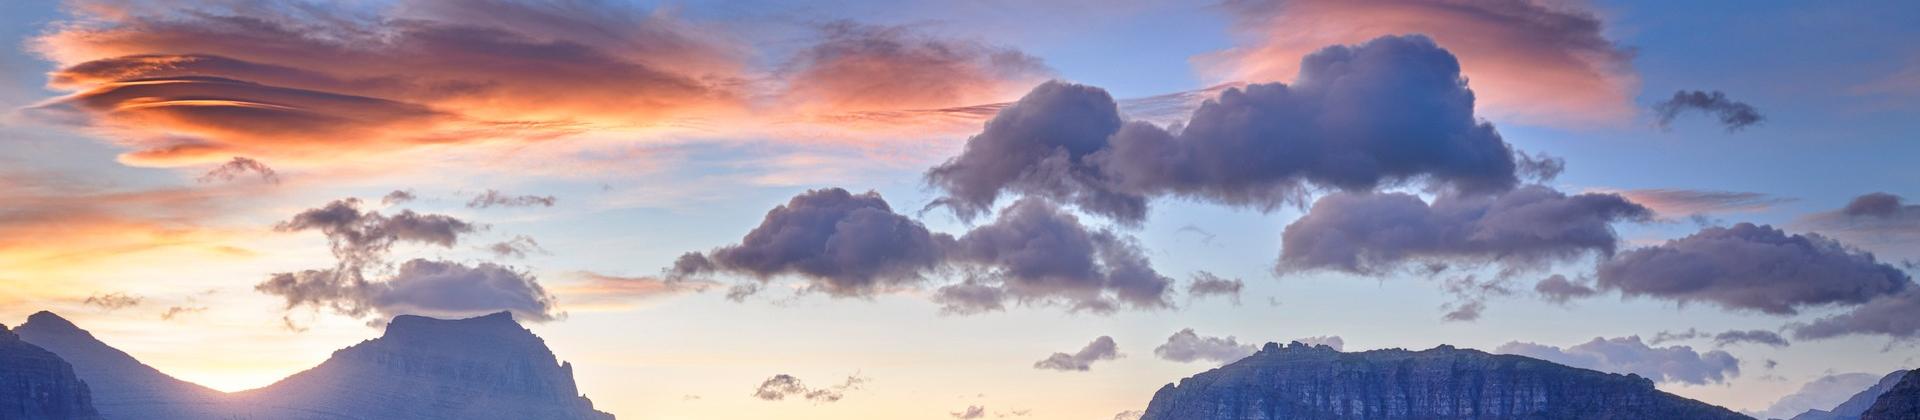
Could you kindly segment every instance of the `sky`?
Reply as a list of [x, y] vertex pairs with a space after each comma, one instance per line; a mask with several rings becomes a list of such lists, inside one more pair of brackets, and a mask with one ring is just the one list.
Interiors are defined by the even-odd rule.
[[[1143, 408], [1159, 386], [1230, 361], [1269, 341], [1334, 343], [1348, 351], [1453, 345], [1653, 378], [1663, 390], [1738, 410], [1782, 417], [1833, 404], [1887, 371], [1916, 367], [1920, 217], [1920, 46], [1920, 7], [1905, 2], [1691, 3], [1592, 0], [1108, 2], [762, 2], [543, 1], [27, 0], [0, 5], [0, 323], [51, 309], [165, 373], [226, 391], [254, 389], [321, 362], [334, 350], [378, 335], [384, 320], [403, 313], [456, 318], [509, 310], [575, 367], [582, 392], [620, 418], [946, 418], [974, 407], [991, 416], [1105, 419]], [[840, 399], [762, 398], [755, 387], [782, 374]]]

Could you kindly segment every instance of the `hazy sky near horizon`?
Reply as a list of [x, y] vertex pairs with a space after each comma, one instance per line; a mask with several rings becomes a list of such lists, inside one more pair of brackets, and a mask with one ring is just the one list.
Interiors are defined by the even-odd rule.
[[[582, 391], [620, 418], [944, 418], [975, 405], [1009, 417], [1106, 419], [1144, 406], [1157, 388], [1268, 341], [1337, 337], [1347, 351], [1452, 344], [1652, 377], [1663, 390], [1754, 413], [1824, 377], [1916, 367], [1920, 291], [1911, 284], [1920, 247], [1920, 33], [1920, 6], [1903, 2], [1709, 2], [1481, 0], [1438, 3], [1393, 1], [671, 2], [606, 0], [534, 1], [25, 0], [0, 5], [0, 302], [0, 323], [15, 325], [37, 310], [53, 310], [165, 373], [227, 391], [257, 388], [323, 361], [332, 351], [378, 335], [381, 321], [399, 313], [455, 317], [510, 310], [575, 367]], [[837, 401], [755, 399], [754, 386], [779, 373], [824, 389], [863, 377]], [[1103, 336], [1118, 345], [1111, 357], [1088, 345]]]

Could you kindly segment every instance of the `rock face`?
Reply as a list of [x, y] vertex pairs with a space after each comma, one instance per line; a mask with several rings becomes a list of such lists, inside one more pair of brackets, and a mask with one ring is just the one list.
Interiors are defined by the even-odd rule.
[[1920, 420], [1920, 374], [1909, 373], [1897, 383], [1880, 396], [1860, 418], [1862, 420]]
[[102, 418], [91, 404], [90, 390], [87, 385], [76, 376], [72, 367], [55, 354], [23, 341], [5, 326], [0, 326], [0, 419], [41, 420], [96, 420]]
[[1658, 391], [1648, 379], [1575, 368], [1521, 356], [1488, 354], [1480, 351], [1443, 346], [1418, 352], [1397, 349], [1344, 353], [1325, 346], [1310, 346], [1296, 342], [1285, 347], [1270, 343], [1250, 357], [1161, 388], [1154, 396], [1141, 420], [1413, 419], [1581, 419], [1604, 420], [1647, 419], [1749, 419], [1733, 411]]
[[16, 331], [23, 340], [52, 352], [72, 364], [74, 371], [92, 390], [93, 404], [106, 419], [186, 420], [224, 418], [222, 408], [226, 397], [225, 393], [174, 378], [140, 362], [131, 356], [102, 342], [69, 321], [52, 313], [43, 311], [32, 315]]
[[1811, 410], [1793, 417], [1789, 420], [1859, 420], [1878, 398], [1902, 380], [1908, 372], [1903, 370], [1890, 373], [1873, 386], [1854, 395], [1831, 410]]
[[542, 340], [517, 324], [507, 312], [461, 320], [443, 320], [414, 316], [395, 317], [383, 336], [335, 352], [331, 358], [315, 368], [294, 375], [267, 387], [235, 394], [237, 417], [284, 419], [578, 419], [611, 420], [613, 416], [593, 409], [591, 401], [577, 392], [570, 364], [560, 364]]

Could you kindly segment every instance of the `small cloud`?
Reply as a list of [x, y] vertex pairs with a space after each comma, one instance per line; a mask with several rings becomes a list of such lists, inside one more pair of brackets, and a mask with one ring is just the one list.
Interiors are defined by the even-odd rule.
[[210, 308], [203, 306], [174, 306], [169, 308], [161, 314], [161, 320], [172, 320], [180, 316], [201, 313], [206, 311]]
[[950, 414], [953, 418], [970, 420], [983, 418], [987, 416], [986, 410], [984, 407], [976, 405], [972, 405], [961, 411], [951, 412]]
[[1748, 104], [1729, 99], [1724, 93], [1717, 91], [1710, 92], [1682, 90], [1674, 93], [1672, 97], [1657, 103], [1653, 107], [1658, 115], [1657, 126], [1663, 130], [1670, 129], [1672, 123], [1679, 115], [1688, 111], [1698, 111], [1716, 116], [1729, 133], [1763, 122], [1765, 118], [1756, 108]]
[[1737, 344], [1746, 343], [1762, 344], [1777, 347], [1789, 347], [1791, 343], [1777, 333], [1764, 330], [1733, 330], [1714, 335], [1714, 343], [1718, 346], [1724, 347]]
[[198, 181], [204, 183], [218, 181], [230, 181], [240, 176], [250, 173], [258, 174], [259, 178], [268, 183], [278, 184], [280, 179], [275, 171], [261, 162], [245, 157], [233, 157], [232, 159], [215, 167], [200, 177]]
[[532, 238], [524, 235], [519, 235], [508, 240], [487, 245], [482, 248], [500, 258], [511, 258], [524, 259], [527, 255], [536, 253], [543, 254], [548, 252]]
[[107, 311], [111, 311], [128, 308], [140, 305], [144, 301], [144, 297], [118, 292], [98, 294], [90, 296], [83, 301], [84, 305], [99, 307]]
[[1239, 343], [1235, 337], [1207, 337], [1198, 335], [1193, 329], [1188, 328], [1171, 335], [1165, 343], [1155, 348], [1154, 354], [1162, 359], [1179, 362], [1190, 362], [1202, 360], [1224, 363], [1235, 361], [1255, 353], [1255, 345]]
[[778, 374], [762, 382], [755, 390], [752, 396], [759, 399], [769, 401], [780, 401], [790, 397], [802, 398], [817, 402], [836, 402], [843, 398], [846, 391], [857, 390], [867, 379], [856, 374], [848, 377], [840, 384], [828, 387], [816, 388], [811, 388], [806, 385], [798, 378], [787, 374]]
[[525, 195], [511, 196], [503, 194], [498, 191], [489, 189], [469, 201], [466, 206], [470, 208], [483, 209], [497, 206], [504, 207], [530, 207], [534, 206], [551, 207], [556, 204], [557, 198], [553, 196], [547, 196]]
[[1072, 371], [1088, 371], [1093, 363], [1098, 361], [1111, 360], [1123, 357], [1118, 351], [1116, 342], [1110, 336], [1100, 336], [1077, 352], [1071, 354], [1059, 352], [1054, 353], [1048, 357], [1034, 363], [1032, 368], [1047, 370]]
[[416, 194], [410, 190], [395, 190], [382, 197], [381, 201], [383, 205], [390, 205], [406, 203], [417, 199]]
[[1188, 295], [1194, 298], [1200, 298], [1212, 296], [1226, 296], [1237, 306], [1240, 302], [1240, 294], [1244, 286], [1244, 282], [1238, 278], [1229, 279], [1220, 277], [1210, 272], [1204, 271], [1194, 273], [1187, 289]]

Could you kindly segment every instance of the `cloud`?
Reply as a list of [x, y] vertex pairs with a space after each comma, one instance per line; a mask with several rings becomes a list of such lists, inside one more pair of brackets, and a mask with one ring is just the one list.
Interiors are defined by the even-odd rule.
[[1830, 234], [1857, 243], [1880, 247], [1903, 249], [1915, 240], [1920, 238], [1920, 204], [1907, 204], [1902, 196], [1883, 192], [1874, 192], [1855, 197], [1842, 208], [1809, 214], [1796, 220], [1794, 226]]
[[1437, 2], [1419, 2], [1380, 0], [1240, 0], [1225, 3], [1244, 45], [1196, 58], [1200, 68], [1219, 80], [1258, 81], [1289, 80], [1308, 71], [1293, 60], [1326, 45], [1357, 43], [1380, 36], [1417, 33], [1429, 36], [1458, 56], [1463, 75], [1472, 81], [1483, 111], [1495, 118], [1524, 122], [1581, 125], [1626, 121], [1634, 116], [1632, 97], [1638, 93], [1638, 78], [1631, 66], [1632, 50], [1605, 38], [1606, 25], [1597, 14], [1572, 3], [1529, 0], [1480, 0]]
[[1689, 236], [1657, 245], [1626, 251], [1600, 264], [1596, 277], [1600, 290], [1617, 290], [1627, 297], [1642, 296], [1684, 303], [1707, 302], [1732, 310], [1752, 310], [1774, 315], [1793, 315], [1808, 307], [1853, 306], [1909, 289], [1910, 277], [1893, 266], [1878, 262], [1871, 253], [1862, 252], [1816, 234], [1788, 234], [1771, 226], [1742, 223], [1729, 227], [1707, 227]]
[[329, 309], [357, 318], [376, 312], [384, 319], [406, 314], [448, 318], [473, 316], [504, 311], [512, 312], [517, 319], [539, 322], [553, 321], [565, 315], [558, 312], [555, 299], [529, 274], [492, 263], [483, 263], [473, 266], [454, 262], [414, 259], [402, 263], [393, 275], [381, 281], [369, 281], [336, 270], [310, 270], [274, 274], [266, 281], [256, 286], [257, 291], [284, 298], [288, 309], [304, 306]]
[[1130, 238], [1106, 229], [1088, 229], [1075, 217], [1042, 200], [1022, 200], [1001, 211], [992, 223], [976, 227], [959, 237], [928, 231], [921, 223], [894, 212], [877, 193], [852, 194], [841, 188], [810, 190], [769, 211], [760, 225], [748, 232], [738, 244], [682, 255], [667, 272], [670, 278], [688, 278], [717, 273], [748, 274], [763, 283], [778, 275], [794, 275], [808, 281], [808, 290], [825, 292], [834, 297], [867, 297], [876, 293], [921, 287], [930, 275], [951, 269], [966, 273], [965, 282], [940, 286], [934, 297], [947, 313], [967, 314], [1004, 309], [1007, 301], [1040, 305], [1060, 304], [1077, 311], [1110, 312], [1123, 306], [1141, 309], [1169, 308], [1172, 280], [1156, 272], [1142, 250]]
[[810, 289], [836, 296], [865, 296], [880, 290], [920, 283], [925, 272], [942, 264], [953, 239], [950, 235], [931, 233], [921, 223], [895, 213], [881, 196], [873, 192], [854, 194], [838, 188], [806, 191], [768, 212], [761, 224], [747, 233], [740, 243], [715, 249], [706, 253], [690, 253], [680, 258], [670, 270], [671, 275], [683, 277], [721, 271], [748, 274], [765, 281], [773, 276], [785, 274], [797, 275], [809, 280]]
[[209, 308], [205, 306], [172, 306], [161, 314], [161, 320], [172, 320], [180, 316], [191, 314], [206, 312]]
[[1710, 92], [1682, 90], [1674, 93], [1672, 97], [1654, 104], [1654, 110], [1658, 113], [1657, 126], [1663, 129], [1670, 129], [1673, 122], [1683, 113], [1689, 111], [1698, 111], [1715, 115], [1730, 133], [1762, 122], [1766, 119], [1751, 105], [1727, 98], [1724, 93], [1717, 91]]
[[395, 190], [382, 197], [381, 202], [384, 205], [391, 205], [407, 203], [415, 200], [418, 198], [416, 194], [409, 190]]
[[1267, 210], [1303, 199], [1312, 187], [1365, 192], [1377, 187], [1418, 181], [1460, 192], [1496, 192], [1518, 185], [1519, 157], [1490, 125], [1473, 115], [1473, 93], [1466, 88], [1453, 56], [1424, 37], [1382, 37], [1359, 45], [1329, 47], [1302, 59], [1303, 75], [1292, 84], [1258, 84], [1224, 90], [1217, 99], [1203, 103], [1176, 131], [1142, 122], [1125, 123], [1108, 93], [1097, 88], [1056, 82], [1041, 85], [989, 121], [983, 131], [969, 139], [962, 154], [926, 172], [927, 182], [947, 195], [935, 203], [968, 220], [987, 212], [1001, 195], [1015, 193], [1052, 199], [1132, 225], [1144, 220], [1149, 199], [1168, 196]]
[[1072, 371], [1088, 371], [1093, 363], [1100, 361], [1117, 359], [1123, 356], [1118, 351], [1116, 342], [1110, 336], [1100, 336], [1078, 351], [1072, 354], [1057, 352], [1033, 364], [1033, 368], [1045, 370]]
[[1344, 351], [1344, 339], [1339, 336], [1315, 336], [1313, 337], [1306, 337], [1293, 340], [1292, 341], [1314, 346], [1326, 346], [1331, 348], [1336, 351]]
[[1599, 293], [1584, 281], [1577, 283], [1568, 280], [1564, 275], [1554, 274], [1537, 282], [1534, 287], [1535, 292], [1551, 302], [1564, 304], [1572, 300], [1586, 298]]
[[820, 39], [794, 56], [784, 69], [787, 99], [803, 109], [835, 112], [934, 109], [996, 103], [1018, 96], [1022, 91], [1047, 79], [1053, 73], [1039, 59], [1012, 48], [993, 46], [978, 42], [929, 36], [911, 27], [869, 25], [843, 20], [819, 25]]
[[1795, 339], [1803, 340], [1832, 338], [1851, 335], [1883, 335], [1899, 340], [1912, 340], [1920, 337], [1920, 321], [1913, 316], [1920, 308], [1920, 288], [1909, 284], [1899, 293], [1877, 298], [1843, 313], [1823, 317], [1809, 322], [1791, 324], [1789, 328]]
[[480, 209], [495, 207], [530, 207], [534, 206], [551, 207], [556, 203], [557, 199], [552, 196], [522, 195], [514, 196], [503, 194], [495, 190], [490, 189], [468, 201], [466, 207]]
[[234, 157], [229, 161], [219, 165], [207, 172], [198, 179], [199, 182], [230, 181], [249, 172], [254, 173], [262, 180], [268, 183], [275, 184], [279, 183], [280, 179], [275, 171], [264, 164], [252, 159], [243, 157]]
[[1647, 209], [1616, 195], [1587, 193], [1570, 196], [1543, 186], [1526, 186], [1498, 195], [1441, 194], [1431, 205], [1408, 193], [1336, 193], [1320, 198], [1305, 215], [1288, 225], [1282, 235], [1281, 271], [1327, 269], [1374, 276], [1415, 261], [1444, 262], [1500, 263], [1510, 268], [1536, 268], [1552, 262], [1566, 261], [1589, 254], [1613, 255], [1619, 240], [1611, 226], [1613, 222], [1643, 220], [1651, 214]]
[[1155, 348], [1154, 352], [1159, 358], [1183, 363], [1204, 360], [1220, 363], [1233, 362], [1255, 353], [1256, 347], [1251, 344], [1240, 344], [1234, 336], [1220, 337], [1199, 336], [1191, 327], [1175, 333], [1168, 338], [1167, 342]]
[[1693, 215], [1738, 212], [1755, 212], [1770, 209], [1775, 205], [1791, 201], [1792, 199], [1772, 196], [1765, 193], [1682, 189], [1636, 189], [1615, 191], [1609, 190], [1601, 190], [1595, 192], [1611, 192], [1650, 209], [1662, 218], [1671, 219]]
[[524, 258], [531, 253], [547, 253], [533, 238], [522, 235], [518, 235], [508, 240], [487, 245], [483, 249], [491, 253], [498, 258]]
[[1212, 296], [1226, 296], [1238, 305], [1241, 292], [1245, 285], [1241, 279], [1237, 278], [1228, 279], [1220, 277], [1210, 272], [1204, 271], [1194, 273], [1186, 291], [1190, 297], [1197, 298]]
[[1146, 413], [1142, 410], [1127, 410], [1115, 414], [1112, 418], [1114, 420], [1140, 420]]
[[318, 231], [326, 236], [334, 254], [344, 268], [356, 273], [377, 263], [389, 252], [394, 244], [406, 242], [445, 247], [454, 247], [460, 236], [477, 231], [481, 226], [451, 216], [435, 214], [421, 214], [406, 209], [393, 216], [385, 216], [376, 211], [364, 211], [360, 209], [360, 200], [352, 198], [333, 201], [322, 207], [302, 211], [290, 219], [276, 225], [275, 230], [285, 232]]
[[1654, 338], [1647, 341], [1652, 345], [1658, 345], [1669, 342], [1677, 341], [1692, 340], [1710, 335], [1693, 328], [1689, 328], [1688, 330], [1679, 332], [1660, 331], [1655, 334]]
[[633, 302], [649, 300], [690, 293], [701, 293], [719, 286], [716, 282], [693, 279], [676, 279], [647, 276], [631, 277], [616, 276], [584, 271], [571, 273], [580, 281], [558, 285], [553, 288], [555, 294], [565, 298], [569, 309], [590, 306], [624, 307]]
[[1828, 374], [1808, 382], [1793, 393], [1785, 395], [1771, 404], [1766, 410], [1756, 413], [1758, 418], [1790, 418], [1811, 410], [1831, 410], [1854, 395], [1875, 385], [1881, 378], [1877, 375], [1862, 373]]
[[578, 124], [649, 124], [724, 105], [738, 95], [726, 88], [737, 75], [742, 55], [737, 48], [672, 15], [599, 0], [553, 4], [501, 0], [412, 2], [364, 8], [279, 1], [211, 2], [165, 5], [84, 0], [68, 5], [73, 18], [33, 41], [34, 50], [63, 67], [51, 75], [51, 87], [80, 93], [54, 101], [54, 105], [75, 105], [95, 124], [120, 126], [151, 137], [172, 133], [192, 139], [180, 144], [133, 144], [132, 161], [163, 164], [227, 153], [294, 159], [325, 159], [325, 151], [362, 151], [499, 138], [487, 133]]
[[984, 407], [976, 405], [972, 405], [961, 411], [953, 412], [949, 413], [953, 418], [960, 419], [978, 419], [985, 418], [987, 414]]
[[110, 311], [128, 308], [140, 305], [144, 300], [143, 296], [131, 295], [121, 292], [115, 292], [111, 293], [91, 295], [83, 301], [83, 305], [94, 306]]
[[1774, 347], [1787, 347], [1791, 344], [1777, 333], [1765, 330], [1733, 330], [1720, 333], [1714, 336], [1715, 345], [1723, 347], [1744, 343], [1762, 344]]
[[1658, 382], [1669, 382], [1699, 385], [1724, 382], [1739, 375], [1739, 360], [1726, 352], [1717, 350], [1700, 353], [1687, 346], [1650, 347], [1637, 336], [1618, 338], [1596, 338], [1588, 342], [1564, 348], [1525, 342], [1509, 342], [1498, 347], [1493, 353], [1522, 355], [1576, 367], [1623, 374], [1634, 374]]
[[752, 396], [767, 401], [780, 401], [792, 396], [818, 402], [836, 402], [844, 398], [845, 392], [858, 389], [867, 379], [856, 374], [848, 377], [843, 383], [827, 387], [811, 388], [806, 385], [798, 378], [787, 374], [778, 374], [762, 382], [755, 390]]

